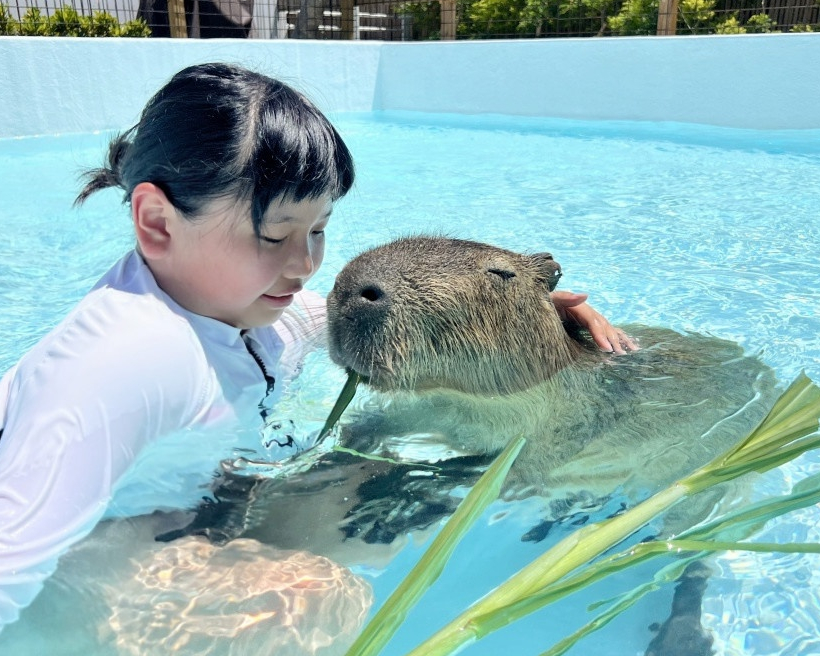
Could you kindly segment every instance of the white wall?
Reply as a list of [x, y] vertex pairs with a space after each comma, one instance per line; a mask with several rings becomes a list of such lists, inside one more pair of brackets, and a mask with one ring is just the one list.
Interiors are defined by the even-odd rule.
[[820, 33], [759, 35], [545, 39], [534, 41], [490, 41], [423, 44], [394, 44], [383, 50], [378, 100], [383, 108], [437, 112], [481, 112], [586, 119], [677, 121], [747, 128], [820, 128]]
[[379, 61], [380, 44], [291, 41], [138, 39], [134, 38], [0, 37], [0, 137], [84, 132], [128, 127], [135, 122], [142, 107], [148, 99], [173, 73], [187, 65], [207, 61], [225, 61], [242, 64], [277, 77], [302, 90], [324, 111], [353, 112], [371, 111]]
[[404, 43], [359, 42], [121, 39], [0, 37], [0, 137], [78, 132], [125, 127], [133, 123], [146, 98], [177, 70], [193, 62], [224, 60], [243, 64], [281, 78], [306, 92], [324, 110], [334, 112], [385, 110], [510, 114], [588, 119], [692, 122], [748, 128], [820, 128], [820, 34], [761, 35]]

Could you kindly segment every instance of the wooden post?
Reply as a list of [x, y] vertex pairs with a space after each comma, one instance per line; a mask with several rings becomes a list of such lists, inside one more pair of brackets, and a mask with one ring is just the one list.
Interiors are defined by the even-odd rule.
[[352, 40], [354, 37], [354, 0], [341, 0], [340, 4], [341, 18], [341, 38], [344, 40]]
[[167, 0], [168, 15], [171, 38], [187, 38], [187, 33], [186, 18], [184, 4], [184, 0]]
[[440, 36], [441, 40], [454, 40], [456, 36], [457, 21], [456, 0], [440, 0]]
[[657, 35], [661, 36], [668, 35], [675, 35], [679, 0], [660, 0], [659, 5], [659, 13], [657, 27]]

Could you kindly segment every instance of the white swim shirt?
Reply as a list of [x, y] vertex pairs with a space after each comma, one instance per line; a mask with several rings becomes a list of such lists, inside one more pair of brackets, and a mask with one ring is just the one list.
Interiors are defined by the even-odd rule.
[[[208, 440], [208, 453], [215, 453], [210, 440], [224, 440], [226, 448], [234, 448], [243, 435], [257, 434], [263, 420], [309, 350], [324, 339], [325, 303], [319, 295], [302, 291], [275, 325], [245, 331], [183, 309], [161, 290], [140, 255], [135, 250], [118, 262], [59, 325], [44, 337], [0, 380], [0, 627], [16, 619], [21, 608], [29, 604], [53, 570], [61, 552], [88, 533], [105, 513], [119, 481], [133, 477], [134, 463], [151, 450], [144, 448], [159, 438], [189, 440], [195, 450], [198, 440]], [[284, 442], [275, 457], [289, 456], [302, 445]], [[114, 514], [127, 514], [129, 506], [123, 489], [116, 496], [124, 498]], [[198, 474], [206, 479], [219, 463], [211, 454], [206, 461], [211, 469]], [[144, 467], [146, 473], [161, 482], [163, 474]], [[187, 466], [203, 464], [193, 454]], [[177, 508], [190, 502], [182, 493]]]

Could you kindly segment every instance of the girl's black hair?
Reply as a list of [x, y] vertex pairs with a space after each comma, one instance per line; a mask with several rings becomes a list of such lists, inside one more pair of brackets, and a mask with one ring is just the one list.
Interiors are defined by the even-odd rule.
[[179, 72], [150, 99], [137, 125], [111, 140], [106, 166], [85, 173], [88, 181], [74, 203], [79, 204], [97, 190], [117, 185], [125, 191], [124, 202], [129, 202], [135, 185], [149, 181], [161, 188], [173, 205], [186, 217], [194, 219], [208, 202], [217, 198], [231, 197], [251, 201], [251, 217], [256, 234], [260, 233], [264, 214], [273, 199], [286, 198], [296, 202], [328, 195], [335, 201], [346, 194], [354, 182], [354, 168], [352, 156], [338, 133], [323, 114], [305, 97], [282, 82], [237, 66], [221, 63], [193, 65]]

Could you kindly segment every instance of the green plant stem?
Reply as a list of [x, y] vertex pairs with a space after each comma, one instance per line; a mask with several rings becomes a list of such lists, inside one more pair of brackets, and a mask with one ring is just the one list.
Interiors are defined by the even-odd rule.
[[[688, 564], [700, 558], [700, 554], [680, 559], [664, 567], [656, 573], [651, 581], [646, 582], [609, 602], [603, 602], [593, 605], [592, 609], [609, 603], [610, 607], [570, 635], [556, 643], [549, 649], [539, 656], [560, 656], [589, 634], [605, 626], [623, 612], [632, 606], [650, 592], [659, 589], [661, 585], [677, 579], [683, 572]], [[636, 559], [629, 565], [641, 562], [655, 555], [647, 553], [646, 558]]]
[[[688, 564], [703, 557], [705, 553], [719, 551], [742, 551], [764, 553], [807, 553], [820, 554], [820, 544], [812, 543], [794, 543], [785, 545], [774, 543], [747, 543], [681, 540], [673, 540], [668, 542], [646, 543], [639, 545], [641, 554], [639, 558], [634, 559], [629, 565], [645, 561], [659, 554], [668, 553], [670, 549], [681, 549], [687, 552], [702, 548], [693, 555], [665, 567], [656, 574], [653, 580], [641, 585], [618, 598], [612, 606], [576, 631], [540, 654], [540, 656], [561, 656], [583, 638], [606, 625], [649, 592], [659, 588], [661, 584], [677, 579]], [[614, 571], [622, 571], [622, 567], [616, 567], [608, 571], [600, 571], [592, 580], [597, 580]], [[567, 593], [574, 591], [578, 586], [568, 589]]]

